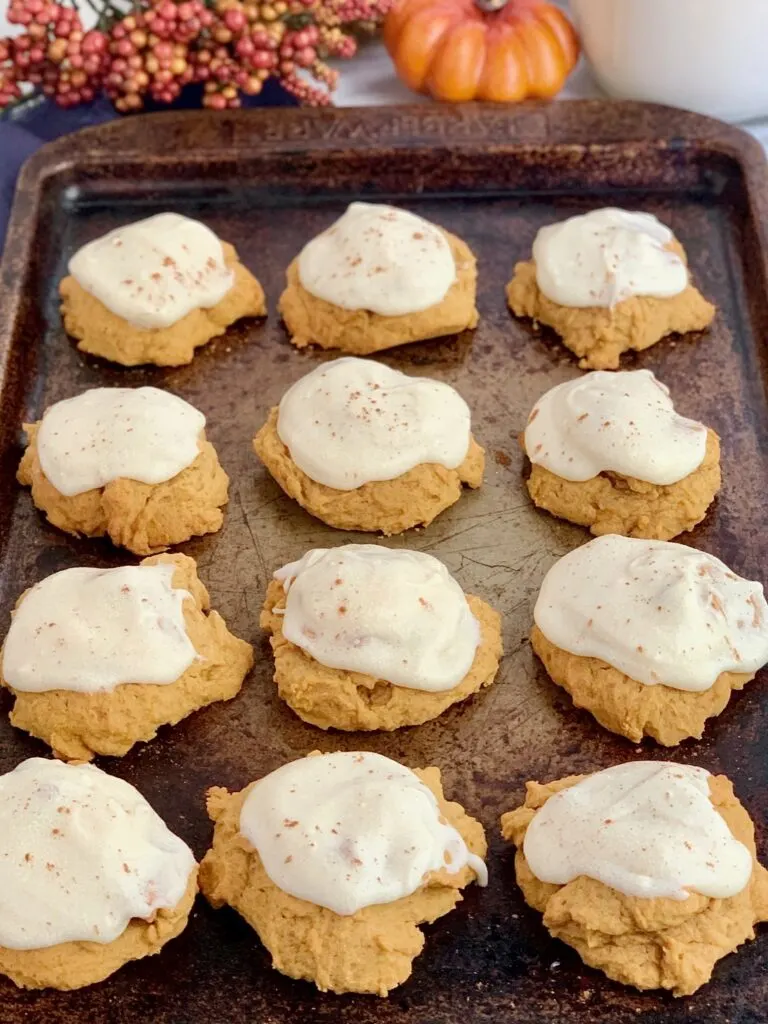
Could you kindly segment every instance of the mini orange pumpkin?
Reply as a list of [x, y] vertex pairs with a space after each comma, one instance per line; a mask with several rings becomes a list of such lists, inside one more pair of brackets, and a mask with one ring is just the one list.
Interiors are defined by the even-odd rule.
[[529, 97], [550, 98], [560, 90], [578, 58], [579, 42], [570, 21], [560, 9], [541, 0], [399, 0], [385, 21], [384, 41], [400, 78], [413, 90], [430, 94], [437, 99], [455, 102], [474, 100], [513, 102]]

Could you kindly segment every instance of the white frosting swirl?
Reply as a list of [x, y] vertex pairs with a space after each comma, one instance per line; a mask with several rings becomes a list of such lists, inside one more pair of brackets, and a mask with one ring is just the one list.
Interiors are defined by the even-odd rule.
[[280, 568], [273, 576], [283, 583], [287, 595], [282, 634], [326, 667], [358, 672], [410, 689], [438, 692], [453, 688], [465, 677], [473, 662], [480, 639], [480, 629], [461, 588], [442, 563], [430, 555], [414, 551], [389, 549], [375, 545], [350, 544], [333, 549], [312, 549], [300, 560]]
[[446, 870], [453, 875], [469, 865], [483, 886], [488, 881], [484, 861], [469, 851], [460, 833], [443, 819], [436, 798], [409, 768], [376, 753], [339, 752], [308, 757], [285, 765], [258, 781], [244, 801], [240, 818], [240, 832], [255, 847], [271, 880], [283, 891], [342, 915], [351, 915], [366, 906], [393, 902], [415, 892], [433, 872]]
[[434, 225], [412, 213], [389, 206], [354, 202], [331, 227], [310, 241], [299, 254], [298, 268], [301, 284], [311, 294], [336, 306], [350, 310], [367, 310], [386, 317], [420, 312], [441, 302], [456, 279], [456, 267], [452, 252], [444, 233]]
[[704, 459], [707, 441], [707, 428], [698, 422], [676, 414], [667, 388], [648, 370], [620, 372], [595, 371], [552, 388], [534, 406], [525, 431], [525, 448], [530, 460], [562, 478], [573, 481], [586, 481], [605, 471], [611, 471], [659, 485], [674, 484], [696, 470]]
[[436, 463], [451, 469], [458, 467], [467, 455], [470, 443], [470, 411], [465, 401], [447, 384], [428, 378], [414, 378], [370, 360], [347, 357], [324, 363], [295, 383], [280, 401], [277, 431], [296, 465], [314, 481], [339, 490], [352, 490], [368, 482], [394, 479], [423, 463]]
[[738, 577], [720, 560], [704, 552], [679, 544], [608, 535], [598, 538], [564, 556], [546, 573], [534, 610], [535, 623], [550, 642], [573, 654], [601, 659], [635, 680], [646, 685], [662, 684], [679, 690], [700, 691], [708, 689], [722, 672], [754, 673], [768, 661], [768, 609], [761, 584]]
[[687, 899], [691, 891], [722, 900], [740, 893], [750, 881], [753, 866], [751, 853], [732, 833], [710, 800], [708, 772], [701, 768], [671, 763], [639, 761], [605, 769], [550, 797], [532, 820], [525, 834], [523, 852], [534, 875], [543, 882], [564, 885], [583, 874], [627, 895], [644, 898]]
[[157, 484], [171, 479], [194, 462], [199, 453], [199, 437], [206, 421], [202, 413], [177, 396], [153, 387], [136, 388], [95, 388], [73, 398], [55, 403], [45, 412], [37, 434], [38, 457], [44, 475], [62, 495], [73, 496], [101, 487], [119, 478], [126, 478], [150, 484]]
[[128, 566], [114, 569], [72, 568], [53, 574], [30, 589], [14, 613], [2, 654], [2, 672], [5, 682], [15, 690], [25, 692], [64, 690], [89, 693], [111, 691], [123, 683], [171, 684], [177, 680], [198, 656], [187, 634], [182, 610], [188, 591], [172, 587], [174, 565], [160, 564], [152, 566]]
[[671, 231], [653, 215], [604, 207], [540, 229], [533, 244], [533, 253], [538, 287], [545, 296], [563, 306], [609, 308], [632, 296], [671, 297], [684, 291], [688, 284], [688, 270], [680, 256], [668, 248], [674, 237]]
[[115, 229], [80, 248], [69, 261], [69, 271], [81, 287], [91, 294], [113, 313], [137, 327], [148, 330], [169, 327], [197, 308], [211, 308], [221, 301], [234, 285], [234, 272], [225, 265], [222, 244], [215, 234], [202, 223], [174, 213], [164, 213]]
[[31, 758], [0, 778], [0, 946], [20, 950], [43, 949], [74, 940], [109, 944], [123, 933], [132, 919], [152, 920], [158, 909], [176, 907], [184, 894], [196, 862], [188, 846], [171, 832], [135, 787], [88, 764], [70, 765], [54, 760]]

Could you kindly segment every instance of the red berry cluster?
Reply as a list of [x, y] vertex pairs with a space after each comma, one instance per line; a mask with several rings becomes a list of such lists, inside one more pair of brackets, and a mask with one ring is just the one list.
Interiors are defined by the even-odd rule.
[[204, 105], [217, 110], [240, 106], [242, 95], [257, 95], [268, 78], [274, 77], [301, 102], [316, 105], [328, 104], [338, 76], [325, 62], [326, 57], [352, 57], [356, 51], [356, 41], [350, 30], [359, 25], [373, 26], [381, 21], [394, 0], [137, 0], [126, 16], [107, 5], [96, 29], [85, 32], [77, 9], [49, 0], [9, 0], [8, 21], [24, 28], [20, 35], [0, 40], [0, 110], [23, 97], [26, 87], [38, 87], [64, 107], [90, 101], [102, 89], [121, 113], [142, 109], [147, 96], [160, 103], [172, 103], [188, 83], [204, 84]]
[[106, 54], [106, 38], [104, 33], [96, 31], [85, 32], [77, 10], [49, 0], [10, 0], [7, 16], [9, 22], [23, 27], [24, 31], [15, 37], [0, 40], [0, 108], [21, 97], [23, 84], [39, 87], [64, 107], [90, 101], [101, 86]]
[[148, 95], [160, 103], [172, 103], [185, 85], [195, 80], [194, 67], [190, 60], [190, 45], [214, 25], [215, 15], [199, 0], [184, 0], [180, 3], [162, 0], [145, 9], [129, 15], [114, 24], [109, 33], [109, 68], [103, 86], [118, 110], [125, 112], [142, 108], [144, 96]]

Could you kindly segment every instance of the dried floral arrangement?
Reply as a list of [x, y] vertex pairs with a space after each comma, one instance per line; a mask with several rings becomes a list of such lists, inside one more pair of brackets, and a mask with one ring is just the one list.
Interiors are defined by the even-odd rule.
[[140, 111], [148, 98], [165, 105], [176, 101], [185, 85], [203, 84], [203, 106], [218, 110], [241, 106], [242, 97], [260, 94], [266, 80], [273, 77], [302, 104], [327, 105], [339, 75], [325, 63], [329, 57], [351, 58], [356, 53], [358, 32], [378, 27], [394, 0], [135, 0], [129, 9], [119, 9], [109, 0], [85, 0], [97, 16], [96, 27], [85, 31], [76, 0], [10, 0], [7, 20], [23, 29], [13, 38], [0, 38], [0, 111], [40, 91], [65, 108], [88, 102], [103, 92], [120, 112]]

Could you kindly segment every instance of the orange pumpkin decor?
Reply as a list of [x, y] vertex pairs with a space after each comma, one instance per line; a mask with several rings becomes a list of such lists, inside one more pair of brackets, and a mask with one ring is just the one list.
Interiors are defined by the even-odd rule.
[[440, 100], [456, 102], [474, 100], [514, 102], [530, 97], [551, 98], [560, 90], [578, 58], [579, 46], [576, 34], [566, 15], [557, 7], [542, 0], [397, 0], [384, 25], [384, 40], [399, 77], [411, 88]]

